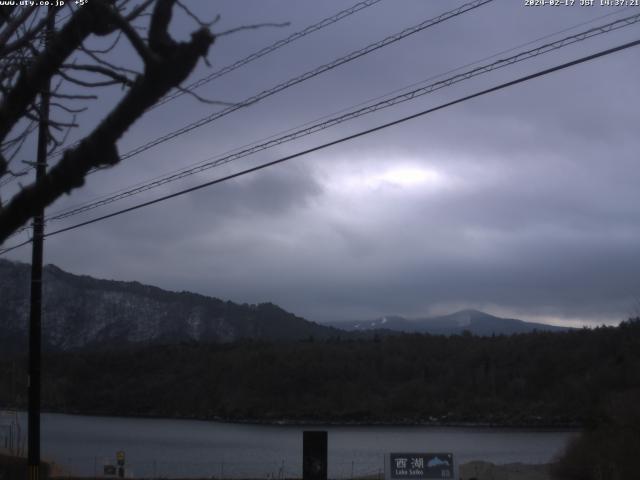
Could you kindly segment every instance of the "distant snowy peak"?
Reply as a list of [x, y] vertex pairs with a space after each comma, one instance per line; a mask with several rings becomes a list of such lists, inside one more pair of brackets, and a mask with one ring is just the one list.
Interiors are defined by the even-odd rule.
[[497, 317], [478, 310], [468, 309], [446, 315], [419, 319], [409, 319], [399, 316], [384, 316], [372, 321], [348, 322], [331, 322], [331, 326], [349, 331], [361, 331], [382, 330], [412, 333], [423, 333], [449, 335], [462, 333], [467, 330], [473, 334], [483, 336], [524, 333], [534, 331], [558, 331], [569, 330], [569, 328], [560, 327], [537, 323], [527, 322], [515, 319]]
[[337, 322], [328, 324], [334, 327], [354, 331], [367, 331], [383, 329], [390, 330], [404, 330], [409, 328], [413, 328], [412, 322], [400, 316], [392, 316], [386, 315], [371, 321], [351, 322], [346, 324]]
[[471, 325], [473, 318], [482, 313], [474, 310], [464, 310], [450, 315], [452, 320], [457, 326], [462, 327], [467, 327]]

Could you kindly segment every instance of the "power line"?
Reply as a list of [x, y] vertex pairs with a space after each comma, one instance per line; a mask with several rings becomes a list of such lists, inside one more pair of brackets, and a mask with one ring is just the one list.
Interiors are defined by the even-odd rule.
[[183, 95], [188, 91], [192, 91], [224, 75], [295, 41], [341, 20], [357, 12], [373, 5], [382, 0], [365, 0], [322, 20], [299, 31], [292, 34], [288, 37], [277, 41], [272, 44], [257, 51], [198, 80], [178, 91], [166, 96], [156, 104], [149, 108], [149, 110], [153, 109]]
[[47, 220], [52, 221], [64, 219], [158, 187], [230, 162], [258, 152], [317, 132], [358, 117], [405, 102], [485, 73], [536, 57], [581, 41], [631, 25], [640, 21], [640, 13], [596, 27], [556, 41], [548, 43], [486, 65], [481, 66], [445, 79], [384, 100], [376, 103], [329, 119], [264, 142], [209, 161], [201, 162], [195, 166], [180, 170], [175, 173], [141, 184], [99, 200], [87, 203], [50, 216]]
[[[341, 11], [330, 17], [328, 17], [315, 24], [311, 25], [306, 28], [257, 51], [204, 77], [182, 89], [168, 95], [146, 110], [149, 111], [201, 86], [225, 75], [241, 67], [270, 53], [312, 33], [339, 21], [357, 12], [375, 4], [382, 0], [366, 0], [356, 4], [349, 8]], [[65, 148], [72, 148], [80, 143], [79, 141]], [[62, 149], [52, 153], [57, 156], [62, 153]]]
[[19, 244], [0, 250], [0, 255], [3, 255], [9, 252], [17, 249], [21, 247], [29, 244], [32, 243], [32, 238], [28, 240], [23, 242]]
[[[586, 56], [518, 78], [460, 98], [378, 126], [287, 156], [210, 181], [167, 195], [108, 214], [47, 233], [45, 237], [52, 236], [72, 230], [133, 211], [205, 188], [220, 183], [252, 173], [341, 143], [373, 133], [443, 109], [482, 96], [562, 70], [633, 47], [640, 45], [640, 39]], [[31, 242], [28, 242], [0, 251], [0, 255]]]
[[[174, 93], [166, 96], [157, 103], [150, 107], [148, 111], [153, 109], [198, 88], [203, 85], [223, 76], [276, 50], [294, 42], [308, 35], [333, 24], [347, 17], [373, 5], [380, 2], [382, 0], [364, 0], [354, 5], [303, 29], [273, 43], [233, 63], [221, 68]], [[5, 185], [12, 182], [15, 177], [6, 177], [8, 178], [0, 182], [0, 188]], [[74, 14], [72, 13], [56, 20], [56, 23], [60, 23]], [[18, 173], [19, 176], [26, 174], [33, 168], [29, 167]], [[55, 151], [50, 155], [56, 156], [62, 153], [63, 149]], [[79, 141], [65, 148], [72, 148], [80, 143]]]
[[370, 53], [435, 25], [442, 23], [493, 1], [494, 0], [474, 0], [455, 9], [446, 12], [380, 40], [332, 61], [326, 64], [322, 65], [261, 92], [240, 102], [223, 109], [174, 131], [161, 136], [122, 155], [121, 160], [130, 158], [149, 149], [214, 121], [242, 108], [249, 106], [295, 85], [310, 79]]
[[[534, 44], [541, 41], [548, 39], [575, 29], [615, 15], [619, 15], [623, 12], [631, 9], [634, 7], [626, 7], [621, 10], [612, 12], [598, 16], [586, 21], [564, 28], [560, 30], [509, 48], [449, 70], [436, 75], [432, 75], [426, 79], [405, 86], [353, 106], [325, 116], [316, 120], [327, 118], [333, 115], [347, 111], [350, 108], [355, 108], [364, 105], [369, 102], [382, 99], [417, 86], [422, 85], [429, 81], [437, 79], [483, 62]], [[302, 126], [313, 123], [314, 122], [308, 122]]]
[[[455, 9], [443, 13], [435, 17], [403, 30], [332, 61], [322, 65], [261, 92], [240, 102], [230, 106], [172, 132], [166, 134], [131, 150], [120, 156], [121, 161], [130, 158], [158, 145], [212, 122], [242, 108], [249, 106], [284, 90], [363, 56], [428, 28], [444, 22], [495, 0], [474, 0]], [[99, 168], [94, 168], [87, 173], [91, 174], [100, 170]]]
[[[572, 30], [621, 13], [629, 10], [633, 7], [626, 7], [619, 11], [610, 12], [546, 35], [479, 59], [422, 80], [394, 90], [343, 109], [331, 113], [288, 129], [254, 141], [200, 161], [191, 165], [187, 169], [205, 164], [214, 159], [219, 159], [224, 156], [258, 144], [267, 140], [274, 139], [282, 135], [313, 124], [375, 101], [386, 98], [425, 83], [445, 76], [494, 58], [514, 51]], [[101, 196], [93, 200], [87, 201], [75, 206], [65, 208], [53, 213], [52, 217], [87, 205], [91, 205], [97, 202], [128, 191], [174, 174], [178, 174], [186, 171], [184, 167], [157, 176], [152, 178]]]
[[[121, 156], [121, 160], [129, 158], [153, 146], [168, 140], [228, 114], [238, 109], [258, 101], [303, 81], [383, 47], [400, 40], [412, 34], [455, 17], [494, 0], [475, 0], [417, 25], [403, 30], [397, 34], [389, 36], [382, 40], [369, 45], [331, 62], [285, 82], [250, 98], [239, 104], [231, 106], [204, 119], [186, 126], [179, 130], [140, 147]], [[8, 177], [4, 182], [0, 181], [0, 188], [13, 180]], [[343, 15], [351, 9], [340, 12], [335, 16]], [[94, 173], [100, 169], [93, 169], [88, 174]], [[317, 24], [304, 30], [314, 28], [321, 24]], [[24, 173], [30, 171], [27, 169]]]

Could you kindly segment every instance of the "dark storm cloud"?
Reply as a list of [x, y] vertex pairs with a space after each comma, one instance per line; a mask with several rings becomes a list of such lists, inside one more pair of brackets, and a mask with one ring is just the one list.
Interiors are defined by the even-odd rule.
[[[48, 240], [47, 260], [77, 273], [146, 282], [178, 290], [188, 289], [241, 302], [273, 301], [301, 315], [320, 320], [363, 318], [394, 313], [417, 316], [468, 307], [544, 321], [616, 322], [631, 314], [640, 294], [640, 183], [638, 119], [640, 61], [634, 49], [477, 99], [363, 138], [180, 198]], [[172, 171], [507, 49], [615, 11], [603, 8], [526, 9], [520, 2], [498, 1], [380, 50], [157, 147], [89, 180], [85, 188], [55, 205], [58, 209]], [[218, 100], [237, 101], [455, 6], [438, 2], [383, 2], [216, 81], [198, 92]], [[304, 149], [629, 40], [638, 35], [634, 26], [434, 93], [410, 103], [357, 120], [134, 198], [131, 202], [151, 198]], [[222, 2], [193, 4], [204, 19], [222, 13], [220, 30], [258, 22], [291, 21], [290, 28], [254, 30], [218, 39], [209, 57], [214, 70], [346, 7], [344, 2]], [[121, 153], [219, 109], [185, 97], [148, 113], [119, 144]], [[183, 36], [195, 27], [185, 18], [176, 19], [175, 33]], [[609, 17], [554, 36], [553, 40], [614, 19]], [[192, 78], [196, 79], [212, 71], [202, 64]], [[13, 258], [29, 258], [26, 251]]]
[[[268, 218], [273, 215], [282, 216], [292, 210], [302, 208], [322, 191], [320, 184], [307, 173], [294, 166], [290, 169], [265, 171], [263, 175], [257, 175], [222, 184], [212, 189], [200, 191], [190, 196], [177, 199], [173, 204], [160, 204], [150, 208], [142, 215], [138, 213], [128, 214], [110, 223], [98, 224], [93, 228], [93, 236], [100, 238], [92, 243], [101, 255], [108, 251], [107, 256], [115, 256], [125, 259], [130, 255], [137, 259], [136, 265], [143, 256], [148, 262], [157, 257], [165, 258], [170, 255], [180, 258], [185, 249], [184, 244], [211, 234], [215, 244], [219, 228], [224, 233], [225, 222], [231, 219], [250, 222], [255, 217]], [[79, 232], [71, 235], [86, 236], [89, 232]]]
[[199, 193], [189, 198], [195, 212], [206, 212], [216, 219], [221, 219], [227, 216], [235, 216], [244, 215], [255, 216], [284, 215], [289, 210], [303, 207], [316, 196], [321, 195], [323, 190], [321, 184], [306, 171], [294, 165], [288, 168], [266, 170], [258, 174], [239, 179], [235, 181], [221, 184], [213, 189]]

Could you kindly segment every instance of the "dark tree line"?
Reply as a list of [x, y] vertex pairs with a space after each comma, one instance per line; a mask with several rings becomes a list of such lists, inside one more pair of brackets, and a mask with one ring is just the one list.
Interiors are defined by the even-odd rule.
[[[333, 340], [275, 344], [248, 342], [226, 345], [185, 344], [98, 352], [51, 353], [46, 359], [43, 374], [44, 409], [60, 412], [270, 421], [279, 419], [372, 422], [428, 422], [439, 423], [479, 422], [503, 425], [595, 425], [608, 402], [616, 396], [640, 387], [640, 321], [634, 320], [612, 327], [557, 333], [536, 333], [497, 337], [402, 335], [366, 340]], [[19, 357], [0, 360], [0, 406], [24, 406], [24, 358]]]

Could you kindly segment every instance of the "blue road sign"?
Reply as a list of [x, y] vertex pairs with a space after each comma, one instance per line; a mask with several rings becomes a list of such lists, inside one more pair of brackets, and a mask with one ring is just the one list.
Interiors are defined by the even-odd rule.
[[454, 462], [452, 453], [390, 453], [390, 478], [401, 480], [420, 480], [443, 479], [454, 479]]

